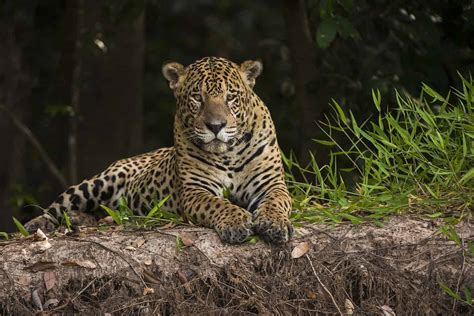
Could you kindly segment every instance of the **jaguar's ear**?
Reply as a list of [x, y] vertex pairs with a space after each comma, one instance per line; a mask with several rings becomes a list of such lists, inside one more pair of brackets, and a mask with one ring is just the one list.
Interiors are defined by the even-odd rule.
[[248, 60], [243, 62], [240, 66], [240, 70], [243, 78], [246, 83], [252, 88], [254, 87], [255, 83], [255, 79], [261, 74], [263, 67], [262, 63], [260, 61]]
[[168, 62], [163, 65], [162, 70], [163, 76], [168, 80], [170, 88], [174, 90], [179, 86], [180, 82], [180, 80], [184, 72], [184, 66], [176, 62]]

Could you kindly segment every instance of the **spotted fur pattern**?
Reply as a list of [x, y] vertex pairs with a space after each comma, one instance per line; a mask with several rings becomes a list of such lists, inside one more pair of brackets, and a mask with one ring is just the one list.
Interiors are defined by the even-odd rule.
[[[87, 213], [97, 209], [101, 203], [115, 209], [121, 196], [126, 198], [134, 212], [141, 215], [148, 210], [152, 201], [169, 197], [163, 207], [167, 211], [176, 212], [196, 224], [214, 228], [223, 240], [230, 243], [242, 243], [252, 232], [261, 235], [265, 240], [275, 243], [284, 243], [291, 237], [293, 229], [288, 218], [291, 210], [291, 199], [284, 181], [284, 174], [274, 126], [267, 107], [253, 91], [256, 77], [261, 73], [262, 65], [257, 61], [247, 61], [239, 65], [222, 58], [206, 57], [186, 67], [175, 62], [163, 65], [163, 73], [175, 95], [177, 104], [174, 126], [174, 147], [161, 149], [134, 157], [117, 161], [100, 174], [71, 187], [57, 198], [48, 208], [49, 213], [59, 217], [66, 210], [75, 224], [89, 224]], [[51, 222], [46, 215], [33, 220], [26, 225], [29, 230], [41, 227], [48, 230], [52, 228]]]

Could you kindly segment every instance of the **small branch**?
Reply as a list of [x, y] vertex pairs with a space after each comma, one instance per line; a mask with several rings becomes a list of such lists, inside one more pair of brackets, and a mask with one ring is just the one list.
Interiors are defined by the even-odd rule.
[[68, 187], [67, 182], [64, 177], [38, 140], [29, 128], [16, 117], [6, 106], [0, 105], [0, 110], [4, 112], [8, 118], [12, 121], [13, 125], [26, 137], [31, 144], [38, 152], [41, 158], [48, 168], [51, 173], [61, 185], [63, 187]]
[[307, 258], [311, 266], [313, 273], [317, 279], [320, 284], [326, 292], [330, 297], [334, 305], [338, 311], [340, 315], [343, 315], [332, 294], [320, 279], [316, 272], [311, 260], [307, 253], [306, 255], [306, 259]]

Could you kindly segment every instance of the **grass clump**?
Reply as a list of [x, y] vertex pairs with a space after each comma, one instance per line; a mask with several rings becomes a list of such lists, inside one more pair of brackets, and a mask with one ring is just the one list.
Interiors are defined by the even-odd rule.
[[[332, 148], [329, 165], [319, 166], [313, 156], [308, 166], [300, 166], [293, 154], [282, 158], [287, 167], [287, 181], [294, 198], [296, 212], [292, 215], [295, 220], [301, 219], [313, 222], [332, 222], [339, 223], [348, 220], [355, 224], [369, 220], [381, 224], [380, 220], [388, 215], [410, 212], [435, 217], [443, 217], [447, 223], [454, 223], [472, 214], [474, 193], [474, 82], [461, 77], [461, 89], [452, 88], [445, 98], [424, 83], [420, 96], [416, 98], [396, 92], [396, 106], [391, 110], [384, 111], [379, 91], [372, 91], [374, 105], [378, 111], [374, 119], [359, 123], [350, 111], [345, 112], [336, 101], [332, 102], [334, 113], [333, 119], [320, 125], [328, 139], [315, 141]], [[338, 167], [343, 160], [350, 163], [348, 168]]]

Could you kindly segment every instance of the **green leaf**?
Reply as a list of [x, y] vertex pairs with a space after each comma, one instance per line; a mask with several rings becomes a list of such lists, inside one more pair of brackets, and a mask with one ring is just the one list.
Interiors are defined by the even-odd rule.
[[324, 49], [328, 47], [334, 39], [336, 35], [337, 31], [337, 26], [336, 21], [332, 18], [326, 18], [328, 19], [323, 19], [318, 28], [316, 35], [316, 39], [319, 46], [319, 47]]
[[114, 221], [117, 225], [122, 225], [122, 220], [118, 212], [113, 210], [108, 207], [104, 205], [99, 205], [109, 214], [107, 215], [111, 216]]
[[474, 178], [474, 168], [471, 168], [461, 179], [461, 181], [460, 179], [461, 184], [465, 184], [470, 180]]
[[71, 231], [72, 230], [72, 226], [70, 220], [70, 219], [66, 211], [63, 211], [63, 217], [65, 220], [66, 225], [67, 229]]
[[178, 251], [182, 251], [185, 247], [185, 245], [181, 237], [180, 236], [176, 236], [176, 248]]
[[26, 237], [27, 236], [29, 236], [29, 234], [27, 230], [25, 228], [21, 223], [22, 222], [18, 221], [15, 217], [12, 217], [13, 220], [18, 230], [22, 235]]
[[338, 1], [343, 8], [348, 12], [352, 9], [353, 5], [353, 1], [351, 0], [338, 0]]
[[149, 218], [153, 217], [156, 212], [160, 210], [161, 210], [161, 208], [164, 204], [170, 197], [170, 195], [168, 195], [157, 203], [155, 203], [154, 207], [150, 210], [146, 216], [148, 218]]
[[377, 88], [376, 90], [372, 89], [372, 96], [374, 104], [379, 112], [381, 111], [381, 106], [380, 108], [381, 100], [381, 95], [379, 90]]
[[334, 146], [337, 144], [333, 141], [329, 141], [325, 140], [314, 139], [314, 141], [320, 144], [327, 146]]
[[333, 107], [337, 110], [339, 117], [343, 122], [346, 126], [348, 124], [347, 119], [343, 109], [341, 107], [334, 99], [332, 99]]
[[473, 303], [471, 290], [469, 288], [463, 287], [463, 290], [462, 288], [465, 297], [465, 301], [468, 305], [472, 305]]
[[9, 238], [9, 234], [5, 232], [0, 232], [0, 236], [5, 239], [8, 240]]
[[461, 299], [460, 295], [454, 292], [448, 285], [443, 282], [440, 282], [439, 284], [442, 290], [447, 294], [456, 300], [460, 300]]
[[341, 16], [336, 16], [337, 32], [344, 38], [351, 38], [358, 39], [360, 36], [358, 32], [353, 25], [349, 20]]
[[260, 239], [258, 235], [252, 235], [248, 237], [247, 238], [245, 242], [252, 245], [256, 244]]

